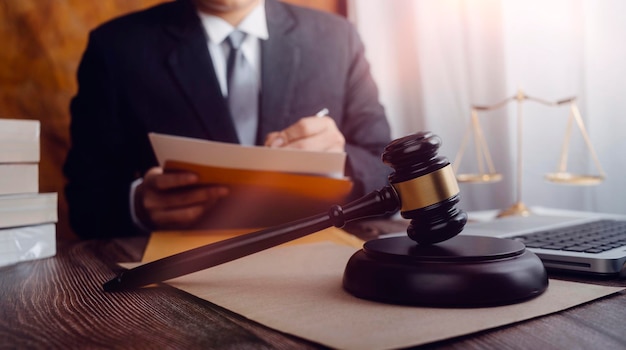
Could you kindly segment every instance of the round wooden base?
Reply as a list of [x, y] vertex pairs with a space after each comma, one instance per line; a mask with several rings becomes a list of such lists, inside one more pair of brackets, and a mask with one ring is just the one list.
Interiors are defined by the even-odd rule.
[[416, 305], [443, 307], [477, 307], [502, 305], [520, 302], [537, 296], [546, 290], [548, 283], [547, 273], [540, 259], [520, 242], [497, 238], [461, 235], [434, 245], [419, 245], [408, 237], [398, 237], [379, 239], [366, 242], [362, 249], [351, 257], [344, 272], [343, 285], [345, 290], [360, 298], [395, 304]]

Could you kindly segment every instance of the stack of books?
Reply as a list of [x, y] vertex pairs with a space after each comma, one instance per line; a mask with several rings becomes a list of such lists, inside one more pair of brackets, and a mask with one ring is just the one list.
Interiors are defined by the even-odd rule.
[[54, 256], [56, 251], [57, 193], [39, 193], [40, 130], [40, 121], [32, 120], [0, 119], [0, 267], [22, 261], [38, 259]]

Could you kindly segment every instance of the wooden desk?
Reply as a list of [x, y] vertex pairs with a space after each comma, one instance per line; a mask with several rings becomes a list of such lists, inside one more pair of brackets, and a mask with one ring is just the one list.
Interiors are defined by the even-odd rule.
[[[118, 293], [104, 293], [101, 284], [116, 275], [116, 262], [140, 260], [147, 238], [133, 238], [102, 241], [89, 241], [59, 242], [57, 256], [50, 258], [0, 268], [0, 348], [189, 348], [318, 349], [322, 346], [272, 330], [215, 305], [168, 286]], [[506, 348], [543, 349], [624, 349], [626, 345], [626, 293], [622, 292], [603, 299], [548, 316], [472, 335], [428, 345], [429, 349], [459, 348], [466, 349]], [[575, 276], [566, 279], [624, 287], [626, 280], [586, 280]]]

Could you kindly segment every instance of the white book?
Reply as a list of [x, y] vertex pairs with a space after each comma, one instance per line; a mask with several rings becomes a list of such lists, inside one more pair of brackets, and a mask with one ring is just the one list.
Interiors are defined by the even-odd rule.
[[57, 222], [58, 218], [57, 209], [57, 193], [34, 193], [28, 194], [4, 195], [0, 196], [0, 228], [23, 226]]
[[38, 172], [39, 168], [37, 163], [0, 163], [0, 195], [27, 193], [37, 193], [39, 189]]
[[53, 222], [48, 224], [0, 229], [0, 266], [10, 265], [18, 262], [46, 258], [56, 255], [56, 226]]
[[8, 119], [0, 119], [0, 163], [4, 163], [27, 162], [36, 163], [40, 161], [40, 122], [36, 120]]

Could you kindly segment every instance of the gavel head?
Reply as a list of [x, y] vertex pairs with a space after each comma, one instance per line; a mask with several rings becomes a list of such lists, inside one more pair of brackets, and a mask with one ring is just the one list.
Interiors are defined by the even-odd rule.
[[446, 158], [437, 156], [437, 152], [442, 140], [431, 132], [419, 132], [393, 141], [386, 147], [382, 157], [384, 163], [392, 167], [395, 171], [388, 177], [400, 200], [402, 218], [411, 219], [407, 232], [410, 238], [420, 244], [430, 244], [444, 241], [455, 236], [461, 232], [467, 220], [467, 214], [455, 207], [460, 198], [458, 185], [450, 163]]

